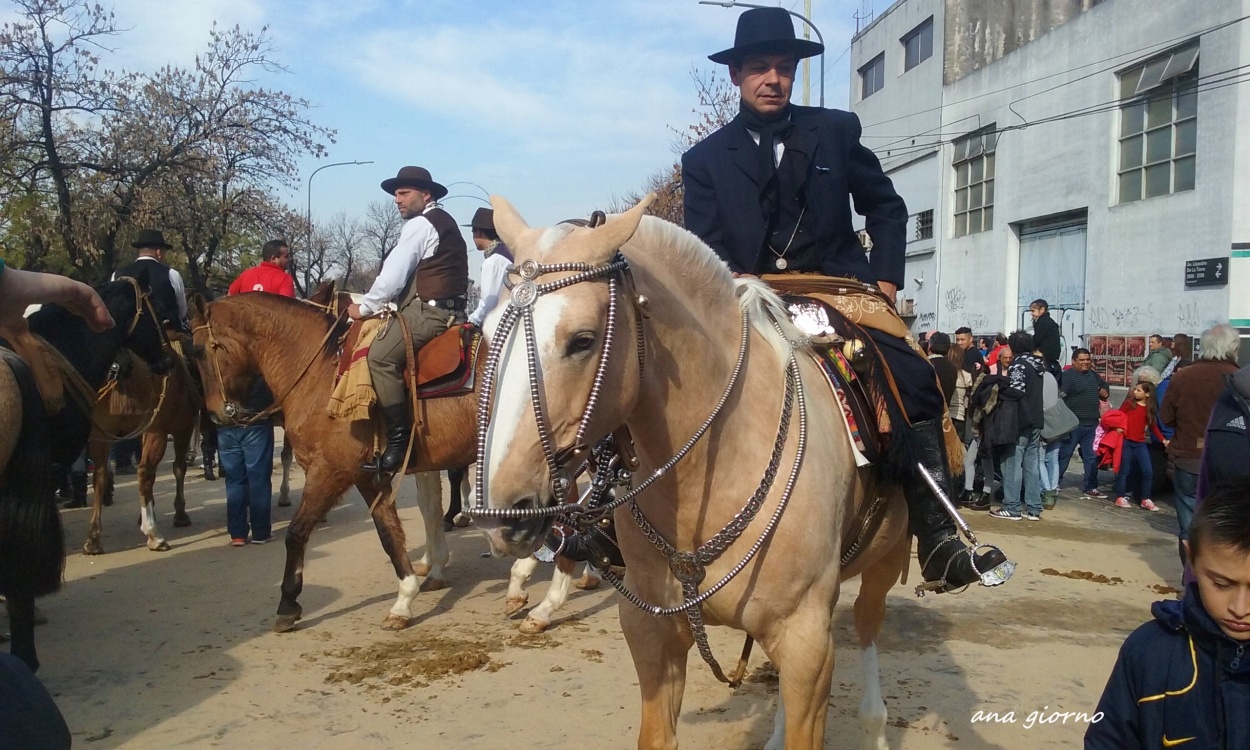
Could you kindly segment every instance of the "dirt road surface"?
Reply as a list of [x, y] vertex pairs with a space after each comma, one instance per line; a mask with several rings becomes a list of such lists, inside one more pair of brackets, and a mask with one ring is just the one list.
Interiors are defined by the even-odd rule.
[[[450, 589], [418, 596], [412, 627], [394, 634], [379, 628], [395, 596], [396, 583], [360, 496], [351, 493], [314, 535], [305, 570], [304, 618], [293, 633], [271, 634], [285, 552], [282, 542], [232, 549], [226, 532], [223, 482], [204, 482], [193, 469], [187, 483], [192, 528], [172, 529], [172, 478], [164, 472], [157, 485], [160, 524], [173, 550], [148, 552], [136, 527], [137, 487], [134, 477], [119, 477], [118, 504], [105, 510], [104, 556], [81, 555], [89, 510], [65, 510], [68, 562], [64, 592], [39, 602], [51, 623], [37, 629], [43, 679], [65, 714], [77, 748], [465, 748], [630, 748], [635, 742], [640, 699], [630, 658], [617, 624], [618, 596], [613, 591], [575, 592], [549, 634], [523, 637], [502, 613], [509, 561], [481, 557], [486, 543], [471, 527], [451, 533]], [[971, 520], [983, 540], [1000, 543], [1021, 568], [1006, 587], [918, 599], [911, 592], [919, 571], [891, 594], [881, 652], [882, 681], [891, 720], [886, 734], [891, 748], [1067, 748], [1078, 746], [1086, 724], [1076, 719], [1042, 722], [1060, 712], [1093, 712], [1123, 637], [1147, 619], [1150, 602], [1173, 596], [1179, 581], [1173, 513], [1118, 509], [1067, 492], [1041, 523], [1001, 522], [976, 513]], [[776, 676], [757, 649], [747, 683], [734, 692], [718, 684], [693, 651], [679, 734], [684, 748], [761, 749], [769, 734], [776, 705]], [[827, 747], [855, 747], [861, 676], [850, 611], [855, 582], [845, 587], [837, 624], [839, 658], [830, 699]], [[414, 560], [424, 544], [411, 479], [398, 500]], [[716, 629], [710, 641], [724, 662], [731, 662], [742, 644], [739, 634]], [[541, 602], [551, 570], [544, 565], [530, 587], [531, 605]], [[294, 508], [274, 509], [275, 532], [281, 538]], [[303, 476], [297, 471], [293, 481], [296, 507]], [[997, 721], [973, 721], [993, 711]]]

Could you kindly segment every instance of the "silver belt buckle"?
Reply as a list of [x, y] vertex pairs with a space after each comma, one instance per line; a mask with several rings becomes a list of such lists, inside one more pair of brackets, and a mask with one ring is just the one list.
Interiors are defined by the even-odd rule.
[[428, 300], [428, 305], [432, 307], [438, 307], [437, 302], [436, 300]]

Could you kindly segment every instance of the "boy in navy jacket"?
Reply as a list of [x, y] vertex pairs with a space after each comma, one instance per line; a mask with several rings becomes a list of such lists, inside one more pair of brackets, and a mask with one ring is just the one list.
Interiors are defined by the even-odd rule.
[[1102, 716], [1090, 726], [1085, 736], [1086, 749], [1171, 748], [1250, 748], [1250, 479], [1243, 478], [1216, 485], [1195, 515], [1186, 549], [1197, 582], [1187, 586], [1183, 601], [1160, 601], [1151, 606], [1155, 620], [1140, 627], [1126, 639], [1097, 709]]

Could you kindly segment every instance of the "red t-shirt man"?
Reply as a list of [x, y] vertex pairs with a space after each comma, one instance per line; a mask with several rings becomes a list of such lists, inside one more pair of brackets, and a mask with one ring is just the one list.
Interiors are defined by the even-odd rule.
[[290, 259], [290, 250], [284, 240], [271, 240], [265, 244], [262, 250], [262, 263], [243, 272], [229, 287], [228, 294], [233, 295], [255, 291], [259, 291], [291, 297], [295, 296], [293, 279], [287, 271]]

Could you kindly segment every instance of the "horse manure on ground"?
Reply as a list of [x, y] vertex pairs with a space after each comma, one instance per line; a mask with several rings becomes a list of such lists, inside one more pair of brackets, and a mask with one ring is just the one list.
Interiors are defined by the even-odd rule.
[[1084, 580], [1097, 583], [1109, 585], [1116, 585], [1124, 582], [1122, 578], [1116, 577], [1112, 577], [1087, 571], [1072, 570], [1067, 572], [1061, 572], [1052, 568], [1045, 568], [1040, 571], [1043, 575], [1058, 576], [1078, 580]]
[[1160, 584], [1155, 584], [1149, 587], [1152, 590], [1156, 593], [1162, 595], [1174, 595], [1182, 592], [1179, 590], [1171, 586]]
[[428, 687], [429, 682], [477, 670], [496, 671], [507, 664], [492, 660], [491, 655], [503, 649], [505, 645], [503, 638], [491, 637], [471, 641], [452, 638], [432, 633], [375, 643], [370, 646], [354, 646], [324, 652], [326, 657], [341, 660], [341, 664], [334, 666], [324, 680], [329, 683], [359, 684], [367, 680], [387, 685], [418, 688]]

